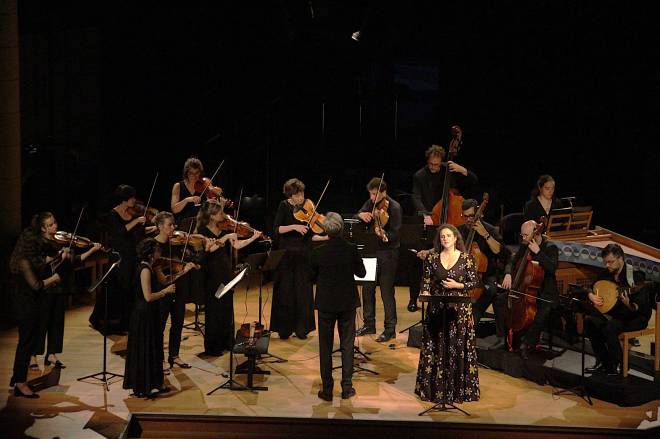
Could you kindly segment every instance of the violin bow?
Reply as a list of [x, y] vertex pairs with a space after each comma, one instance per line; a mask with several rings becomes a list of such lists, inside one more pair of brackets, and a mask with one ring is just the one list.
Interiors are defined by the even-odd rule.
[[196, 221], [196, 217], [195, 219], [194, 217], [190, 224], [189, 231], [188, 229], [188, 233], [186, 236], [186, 240], [184, 244], [183, 250], [181, 256], [181, 262], [183, 263], [184, 261], [185, 253], [187, 246], [189, 242], [190, 237], [193, 225]]
[[312, 210], [312, 216], [311, 214], [309, 221], [308, 219], [307, 226], [309, 227], [312, 220], [316, 214], [318, 209], [319, 204], [323, 198], [325, 193], [326, 193], [328, 187], [331, 180], [330, 178], [329, 178], [322, 192]]
[[145, 216], [149, 208], [152, 197], [154, 190], [155, 186], [159, 173], [157, 172], [153, 182], [151, 190], [145, 207]]
[[[210, 180], [212, 183], [212, 181], [216, 176], [219, 171], [223, 165], [225, 161], [224, 158], [222, 161], [216, 169], [212, 176], [211, 176]], [[204, 189], [200, 195], [200, 201], [201, 203], [201, 199], [205, 193], [208, 189], [209, 185], [206, 185]]]
[[238, 205], [236, 210], [236, 214], [234, 230], [233, 232], [236, 233], [237, 231], [239, 218], [240, 212], [241, 203], [242, 201], [243, 187], [241, 187], [239, 197]]
[[371, 214], [373, 219], [373, 215], [374, 216], [377, 203], [377, 200], [376, 202], [379, 192], [380, 194], [380, 189], [381, 189], [384, 177], [384, 172], [383, 172], [380, 178], [379, 184], [378, 187], [377, 192], [372, 210]]
[[72, 234], [71, 237], [68, 248], [69, 252], [71, 250], [73, 241], [74, 241], [76, 234], [80, 224], [83, 213], [85, 209], [84, 205], [81, 209], [76, 225]]

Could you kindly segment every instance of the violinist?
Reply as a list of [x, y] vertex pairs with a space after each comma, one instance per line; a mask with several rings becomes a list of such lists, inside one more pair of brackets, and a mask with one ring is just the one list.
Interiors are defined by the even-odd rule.
[[[591, 313], [585, 317], [585, 334], [589, 339], [597, 359], [597, 364], [584, 370], [590, 373], [601, 373], [611, 376], [617, 375], [622, 356], [622, 352], [618, 336], [623, 332], [640, 330], [646, 328], [652, 313], [652, 303], [649, 291], [642, 289], [639, 291], [631, 293], [625, 291], [620, 294], [614, 307], [604, 315], [600, 313]], [[613, 282], [619, 287], [625, 289], [636, 286], [643, 286], [645, 275], [639, 271], [634, 271], [632, 266], [626, 263], [623, 249], [617, 244], [608, 244], [601, 252], [601, 256], [605, 265], [604, 271], [599, 275], [598, 280], [607, 280]], [[590, 302], [598, 306], [603, 306], [603, 298], [595, 291], [591, 291], [588, 295]]]
[[316, 329], [314, 316], [313, 285], [310, 276], [310, 263], [311, 241], [313, 233], [308, 225], [297, 220], [294, 216], [294, 211], [301, 208], [305, 202], [305, 186], [303, 182], [295, 177], [286, 181], [283, 186], [283, 193], [286, 198], [279, 203], [274, 222], [274, 230], [280, 248], [286, 250], [276, 270], [273, 289], [273, 298], [271, 322], [271, 330], [279, 333], [280, 339], [287, 339], [294, 333], [300, 339], [306, 339], [308, 333]]
[[[504, 245], [503, 240], [496, 228], [482, 219], [475, 219], [478, 203], [473, 199], [465, 199], [462, 204], [462, 215], [466, 222], [457, 228], [466, 241], [471, 230], [475, 231], [473, 243], [476, 243], [480, 251], [487, 258], [487, 271], [482, 274], [481, 282], [483, 286], [483, 292], [473, 305], [472, 308], [475, 327], [479, 324], [481, 317], [490, 304], [494, 306], [498, 344], [492, 348], [503, 346], [505, 330], [502, 310], [497, 307], [504, 304], [503, 300], [496, 300], [498, 294], [497, 281], [499, 276], [498, 269], [504, 267], [508, 251]], [[501, 339], [502, 345], [498, 345]], [[465, 251], [470, 252], [469, 248]]]
[[[176, 292], [159, 301], [161, 316], [161, 332], [164, 333], [168, 317], [170, 315], [170, 328], [168, 342], [168, 362], [171, 369], [176, 365], [182, 368], [190, 368], [191, 366], [180, 359], [179, 354], [185, 311], [185, 306], [190, 287], [189, 272], [192, 268], [199, 269], [199, 265], [189, 261], [185, 263], [184, 270], [187, 274], [176, 279]], [[154, 220], [158, 229], [158, 233], [154, 239], [158, 242], [160, 254], [169, 261], [183, 261], [187, 255], [182, 255], [182, 246], [177, 246], [174, 250], [171, 241], [175, 231], [174, 214], [162, 210], [156, 216]], [[170, 269], [168, 275], [173, 278], [175, 273]], [[156, 270], [159, 276], [163, 276], [161, 270]], [[168, 264], [164, 264], [164, 268], [168, 269]]]
[[[100, 244], [94, 243], [88, 250], [81, 254], [75, 256], [70, 244], [56, 242], [55, 235], [58, 230], [58, 224], [53, 214], [49, 212], [42, 212], [34, 217], [34, 225], [39, 227], [40, 238], [43, 248], [46, 264], [50, 265], [51, 272], [57, 272], [60, 276], [60, 284], [49, 289], [40, 302], [39, 318], [40, 322], [39, 334], [33, 352], [31, 368], [36, 364], [36, 356], [46, 353], [44, 360], [44, 366], [53, 365], [58, 368], [65, 368], [64, 364], [57, 358], [57, 354], [62, 353], [65, 319], [66, 297], [70, 290], [71, 275], [74, 268], [101, 248]], [[46, 336], [49, 344], [45, 350]]]
[[[535, 221], [530, 220], [521, 224], [521, 235], [522, 244], [516, 254], [510, 259], [505, 268], [505, 275], [501, 285], [505, 289], [510, 289], [512, 285], [512, 273], [519, 262], [524, 263], [538, 262], [543, 271], [543, 279], [537, 294], [538, 298], [545, 299], [536, 301], [536, 312], [533, 322], [522, 339], [520, 347], [520, 356], [527, 361], [529, 348], [536, 346], [541, 332], [547, 324], [551, 311], [558, 299], [559, 293], [557, 287], [555, 274], [558, 264], [558, 248], [550, 243], [543, 235], [533, 233], [538, 225]], [[531, 254], [530, 261], [521, 260], [528, 247]], [[511, 298], [511, 300], [523, 300], [520, 298]]]
[[183, 179], [179, 182], [174, 183], [171, 195], [171, 207], [172, 211], [175, 216], [176, 223], [188, 230], [188, 221], [195, 217], [201, 200], [200, 196], [196, 193], [195, 184], [203, 178], [204, 170], [201, 160], [195, 157], [190, 157], [185, 162], [183, 168]]
[[141, 215], [133, 216], [133, 210], [136, 204], [136, 191], [131, 185], [121, 184], [115, 190], [113, 196], [115, 201], [115, 205], [104, 219], [104, 226], [108, 233], [107, 242], [108, 247], [119, 253], [122, 261], [109, 278], [107, 304], [108, 322], [101, 323], [105, 315], [105, 289], [98, 290], [94, 309], [88, 320], [94, 329], [111, 333], [122, 333], [127, 331], [131, 313], [134, 296], [132, 286], [135, 270], [137, 266], [136, 245], [144, 235], [142, 226], [146, 223], [146, 217]]
[[535, 187], [532, 191], [530, 200], [525, 204], [523, 212], [523, 218], [525, 221], [532, 220], [537, 220], [542, 217], [548, 217], [553, 210], [562, 208], [563, 204], [561, 200], [555, 197], [555, 181], [553, 177], [546, 174], [539, 177]]
[[[472, 317], [471, 302], [465, 303], [430, 303], [424, 323], [425, 327], [419, 359], [415, 391], [421, 400], [448, 403], [474, 401], [480, 397], [474, 324]], [[468, 295], [468, 291], [476, 286], [478, 282], [474, 258], [466, 252], [460, 233], [455, 226], [447, 223], [438, 227], [438, 232], [434, 240], [434, 247], [428, 254], [424, 262], [424, 273], [422, 287], [422, 294], [464, 297]], [[450, 307], [445, 312], [444, 306]]]
[[[402, 222], [402, 211], [399, 203], [387, 195], [387, 184], [379, 177], [373, 177], [366, 186], [370, 197], [363, 205], [356, 216], [366, 224], [372, 224], [377, 220], [374, 216], [379, 215], [384, 209], [389, 218], [387, 223], [381, 226], [379, 233], [377, 224], [375, 233], [380, 237], [376, 253], [377, 263], [377, 282], [380, 286], [381, 297], [384, 305], [384, 331], [376, 338], [377, 342], [386, 342], [395, 337], [397, 320], [394, 282], [397, 268], [400, 243], [399, 235]], [[357, 336], [376, 333], [375, 317], [375, 298], [376, 282], [368, 282], [363, 289], [363, 304], [364, 326], [356, 331]], [[387, 209], [382, 208], [386, 203]]]
[[[463, 194], [470, 194], [478, 184], [478, 179], [475, 173], [461, 165], [452, 161], [443, 164], [446, 153], [444, 148], [434, 144], [425, 151], [426, 165], [413, 174], [412, 198], [415, 211], [415, 215], [422, 215], [425, 225], [433, 225], [431, 214], [434, 207], [441, 199], [443, 194], [445, 175], [448, 169], [450, 173], [449, 183], [450, 188], [454, 188]], [[421, 281], [422, 265], [421, 261], [409, 252], [405, 252], [405, 262], [408, 267], [410, 300], [407, 309], [412, 312], [418, 310], [417, 301]]]
[[175, 292], [176, 288], [173, 283], [163, 287], [163, 279], [159, 282], [154, 267], [155, 263], [160, 256], [160, 246], [154, 238], [147, 238], [139, 243], [137, 247], [137, 256], [140, 262], [134, 281], [135, 304], [130, 321], [130, 328], [128, 336], [123, 388], [132, 389], [134, 396], [149, 396], [166, 391], [163, 386], [164, 382], [163, 369], [163, 341], [158, 303]]
[[231, 349], [234, 345], [234, 320], [233, 291], [228, 292], [219, 299], [214, 296], [220, 286], [229, 283], [232, 278], [231, 249], [240, 249], [251, 243], [261, 236], [261, 232], [255, 231], [249, 239], [238, 239], [237, 233], [224, 231], [221, 224], [229, 218], [224, 212], [224, 202], [207, 202], [199, 211], [196, 222], [197, 226], [196, 232], [208, 238], [205, 247], [205, 255], [202, 262], [202, 270], [204, 277], [204, 287], [206, 291], [205, 324], [204, 340], [205, 354], [214, 356], [218, 356]]

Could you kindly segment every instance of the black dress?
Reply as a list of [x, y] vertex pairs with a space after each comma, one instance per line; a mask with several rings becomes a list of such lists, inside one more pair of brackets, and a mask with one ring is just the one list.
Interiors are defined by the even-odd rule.
[[[214, 252], [206, 254], [202, 264], [206, 294], [205, 329], [204, 340], [205, 354], [217, 356], [231, 349], [234, 344], [234, 324], [233, 291], [229, 291], [220, 299], [215, 298], [215, 293], [221, 284], [227, 284], [232, 278], [231, 263], [229, 253], [231, 249], [231, 245], [225, 245]], [[224, 233], [216, 235], [205, 226], [199, 233], [210, 238], [220, 238]]]
[[135, 277], [135, 304], [130, 320], [128, 340], [128, 350], [126, 358], [123, 387], [127, 389], [133, 389], [134, 395], [148, 395], [152, 390], [161, 388], [164, 382], [163, 371], [163, 339], [161, 330], [159, 309], [157, 301], [147, 302], [142, 291], [140, 273], [144, 270], [151, 270], [151, 283], [152, 293], [156, 292], [158, 285], [155, 274], [149, 264], [142, 262], [139, 267], [138, 273]]
[[278, 227], [301, 223], [293, 217], [293, 207], [287, 200], [283, 200], [278, 207], [274, 223], [274, 229], [279, 242], [279, 248], [287, 250], [276, 269], [273, 291], [273, 300], [271, 322], [271, 330], [279, 333], [281, 338], [286, 338], [294, 332], [300, 337], [304, 337], [316, 328], [314, 316], [313, 287], [310, 268], [311, 246], [311, 232], [304, 236], [295, 231], [279, 235]]
[[[445, 334], [442, 325], [442, 305], [429, 304], [426, 318], [422, 349], [420, 353], [415, 392], [422, 400], [448, 403], [478, 400], [480, 395], [478, 375], [474, 324], [472, 317], [471, 302], [451, 305], [447, 311], [447, 324], [449, 334]], [[422, 288], [423, 293], [464, 296], [477, 285], [477, 278], [474, 257], [463, 252], [454, 266], [447, 271], [440, 262], [439, 253], [432, 251], [424, 262], [424, 274]], [[440, 281], [450, 278], [466, 286], [463, 290], [444, 289]], [[446, 340], [451, 340], [450, 346], [445, 347]]]

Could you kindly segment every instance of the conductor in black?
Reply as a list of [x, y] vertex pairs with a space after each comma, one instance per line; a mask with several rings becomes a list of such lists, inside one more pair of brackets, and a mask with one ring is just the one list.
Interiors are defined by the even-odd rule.
[[353, 360], [353, 347], [355, 336], [355, 324], [356, 308], [361, 305], [354, 276], [364, 277], [367, 272], [356, 247], [342, 238], [343, 224], [342, 217], [336, 212], [327, 212], [324, 227], [328, 240], [313, 250], [311, 261], [312, 272], [317, 284], [315, 303], [318, 313], [318, 329], [320, 368], [322, 388], [318, 393], [319, 398], [331, 402], [334, 382], [332, 375], [332, 353], [335, 322], [337, 323], [342, 357], [342, 399], [347, 399], [356, 394], [352, 384]]

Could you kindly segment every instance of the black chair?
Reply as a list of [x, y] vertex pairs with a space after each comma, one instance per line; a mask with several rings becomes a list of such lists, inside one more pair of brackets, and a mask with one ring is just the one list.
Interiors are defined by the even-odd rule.
[[516, 245], [520, 244], [520, 229], [523, 222], [523, 212], [515, 212], [502, 217], [498, 226], [501, 235], [504, 241], [505, 245]]

